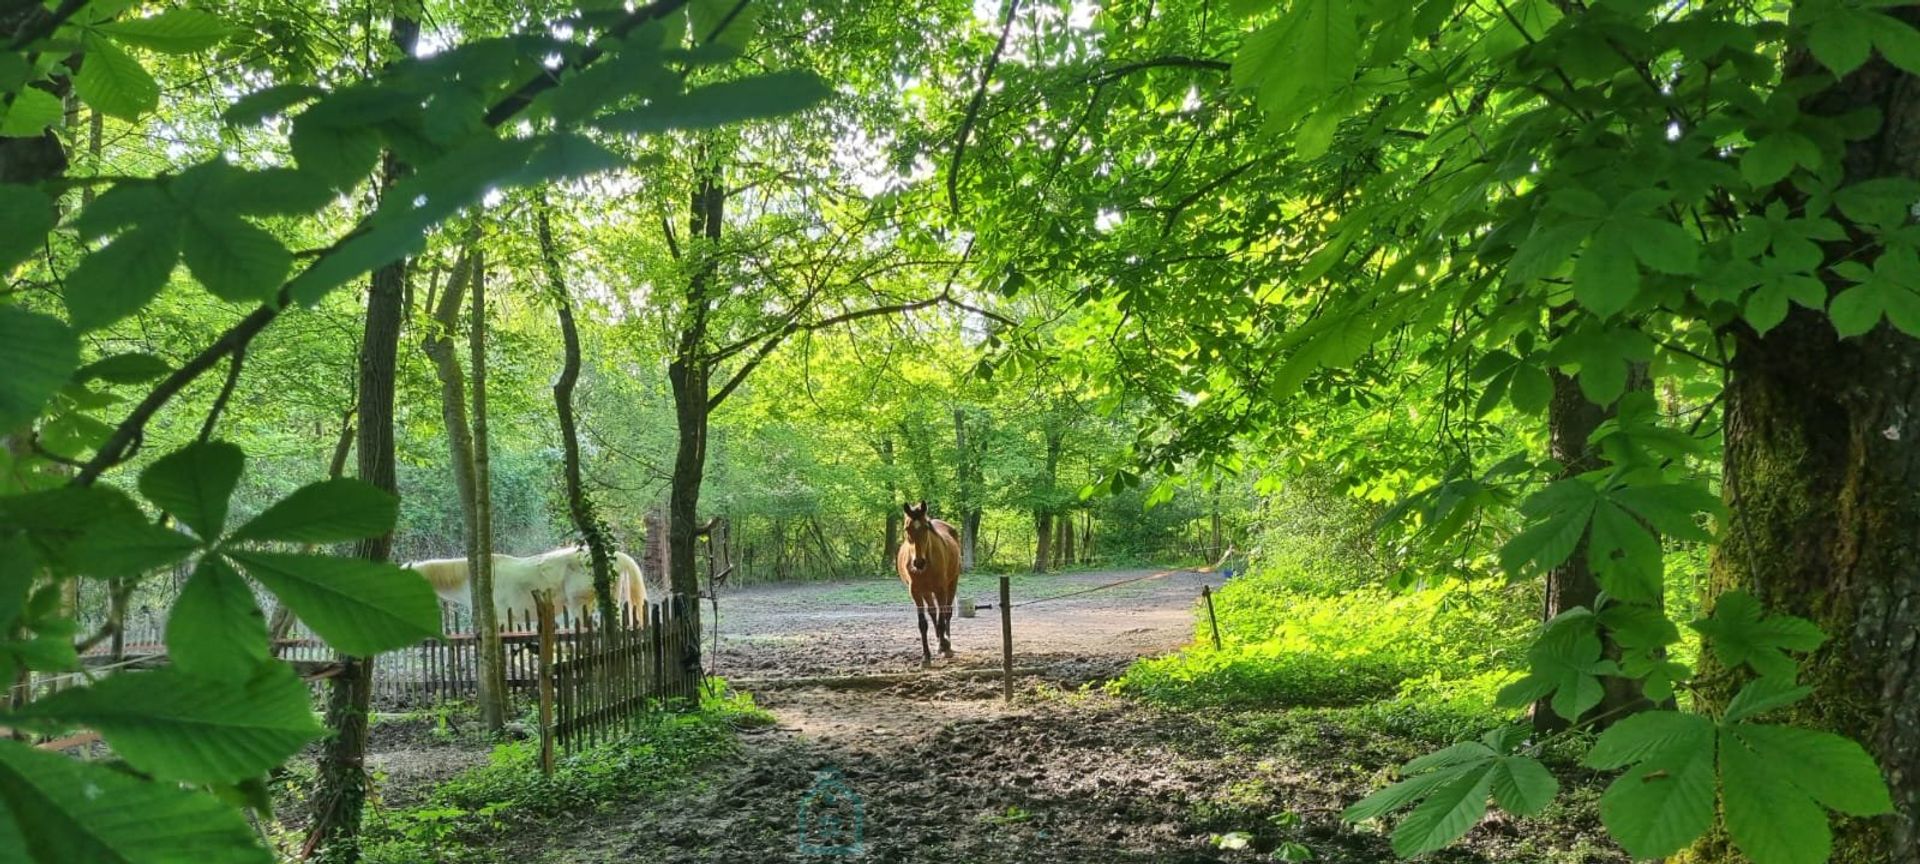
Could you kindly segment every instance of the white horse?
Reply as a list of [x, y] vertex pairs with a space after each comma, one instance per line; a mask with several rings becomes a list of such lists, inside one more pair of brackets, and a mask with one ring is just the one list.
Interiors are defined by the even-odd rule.
[[[567, 547], [526, 558], [493, 553], [493, 597], [496, 613], [504, 617], [509, 609], [530, 610], [536, 608], [534, 592], [548, 592], [556, 609], [589, 606], [596, 598], [587, 551], [578, 547]], [[443, 600], [471, 609], [469, 560], [465, 557], [415, 561], [406, 566], [424, 576]], [[613, 563], [615, 571], [615, 603], [631, 605], [635, 615], [644, 620], [647, 589], [639, 564], [624, 552], [617, 552]]]

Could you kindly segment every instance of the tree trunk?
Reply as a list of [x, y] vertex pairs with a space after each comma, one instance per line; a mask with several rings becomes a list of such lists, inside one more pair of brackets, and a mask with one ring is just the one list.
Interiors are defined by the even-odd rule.
[[573, 396], [580, 372], [581, 362], [578, 332], [552, 232], [546, 199], [540, 196], [536, 214], [538, 239], [562, 334], [564, 359], [562, 371], [552, 387], [561, 434], [569, 510], [576, 531], [581, 535], [588, 550], [599, 613], [604, 629], [613, 630], [621, 619], [614, 590], [612, 548], [608, 529], [600, 519], [583, 483], [578, 438], [573, 405]]
[[643, 519], [644, 533], [643, 566], [651, 592], [657, 585], [663, 592], [671, 592], [671, 587], [666, 581], [669, 577], [669, 553], [667, 535], [668, 518], [664, 509], [656, 505], [649, 508]]
[[[453, 347], [453, 336], [457, 330], [461, 306], [475, 276], [475, 252], [470, 248], [459, 256], [432, 313], [438, 327], [423, 340], [422, 349], [433, 362], [441, 388], [442, 415], [449, 448], [449, 456], [464, 523], [464, 544], [470, 575], [489, 569], [491, 549], [480, 546], [474, 442], [467, 410], [467, 386]], [[507, 713], [504, 668], [504, 653], [490, 596], [491, 578], [483, 589], [479, 579], [469, 579], [474, 628], [479, 645], [478, 704], [484, 728], [497, 732], [504, 727]], [[480, 354], [484, 354], [484, 309], [479, 309], [469, 338], [480, 344]]]
[[489, 688], [498, 694], [503, 726], [509, 698], [504, 645], [500, 637], [497, 611], [493, 601], [494, 581], [489, 414], [487, 402], [487, 345], [488, 317], [486, 301], [487, 270], [483, 250], [475, 248], [467, 281], [471, 290], [469, 348], [472, 382], [473, 543], [476, 554], [470, 558], [470, 594], [476, 630], [480, 633], [482, 692]]
[[895, 461], [894, 440], [890, 437], [884, 437], [878, 449], [886, 475], [886, 498], [883, 553], [880, 567], [883, 572], [892, 570], [898, 553], [902, 516], [900, 495], [895, 482], [893, 472]]
[[[668, 370], [675, 409], [677, 440], [669, 497], [668, 554], [669, 586], [673, 593], [687, 598], [692, 631], [699, 632], [699, 588], [696, 562], [697, 512], [704, 472], [711, 398], [709, 359], [705, 351], [717, 252], [711, 245], [721, 237], [725, 196], [716, 167], [702, 167], [690, 204], [692, 236], [710, 241], [707, 247], [695, 250], [703, 257], [688, 282], [686, 305], [677, 350]], [[700, 645], [692, 639], [682, 660], [686, 670], [700, 669]]]
[[1036, 550], [1033, 567], [1035, 573], [1044, 573], [1049, 569], [1055, 532], [1052, 514], [1042, 507], [1034, 512], [1036, 531]]
[[955, 407], [953, 411], [955, 428], [956, 454], [956, 489], [958, 500], [956, 509], [959, 514], [962, 570], [972, 569], [975, 563], [982, 513], [980, 500], [982, 491], [983, 479], [976, 451], [979, 444], [978, 430], [969, 430], [965, 408]]
[[[316, 812], [307, 847], [320, 849], [320, 860], [329, 864], [353, 864], [360, 859], [359, 833], [367, 791], [366, 751], [373, 668], [373, 659], [341, 656], [342, 670], [329, 681], [325, 723], [335, 734], [324, 743], [317, 765]], [[383, 266], [372, 273], [359, 361], [358, 401], [358, 475], [365, 482], [388, 493], [397, 493], [393, 422], [396, 362], [408, 265], [403, 259]], [[389, 557], [393, 537], [390, 533], [358, 543], [357, 556], [369, 561], [385, 562]], [[418, 35], [418, 23], [397, 17], [392, 22], [392, 41], [409, 56]], [[383, 188], [388, 188], [405, 169], [390, 153], [384, 160]]]
[[[1801, 681], [1815, 688], [1813, 697], [1788, 710], [1790, 721], [1836, 732], [1862, 742], [1877, 760], [1893, 794], [1895, 815], [1873, 820], [1837, 817], [1833, 861], [1920, 864], [1920, 531], [1920, 398], [1920, 341], [1883, 324], [1861, 336], [1840, 341], [1826, 316], [1795, 307], [1786, 321], [1763, 336], [1737, 327], [1725, 401], [1724, 495], [1733, 513], [1714, 558], [1709, 592], [1747, 588], [1772, 612], [1792, 613], [1816, 621], [1831, 639], [1805, 662]], [[1802, 104], [1810, 115], [1830, 117], [1873, 108], [1885, 119], [1878, 134], [1848, 144], [1841, 187], [1876, 177], [1920, 177], [1920, 80], [1877, 59]], [[1829, 245], [1828, 262], [1871, 255], [1848, 241]], [[1710, 840], [1700, 852], [1703, 860], [1735, 861], [1724, 845]], [[1733, 683], [1701, 694], [1707, 707], [1725, 706]], [[1812, 72], [1809, 57], [1790, 58], [1790, 73]], [[1895, 14], [1912, 23], [1920, 14], [1904, 8]], [[1873, 236], [1849, 225], [1850, 238]]]
[[1073, 515], [1070, 511], [1060, 516], [1060, 537], [1061, 551], [1060, 560], [1064, 566], [1073, 566], [1079, 563], [1075, 554], [1075, 536], [1077, 532], [1075, 526], [1075, 520]]

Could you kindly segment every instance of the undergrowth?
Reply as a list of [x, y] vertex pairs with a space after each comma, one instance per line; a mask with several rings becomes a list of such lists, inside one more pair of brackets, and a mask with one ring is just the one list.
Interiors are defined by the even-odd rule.
[[748, 694], [703, 697], [697, 710], [649, 715], [631, 735], [560, 759], [551, 777], [540, 772], [538, 740], [517, 741], [496, 745], [485, 764], [475, 766], [439, 784], [415, 807], [370, 809], [361, 852], [366, 864], [461, 864], [489, 861], [495, 841], [558, 820], [576, 821], [590, 814], [646, 800], [687, 784], [701, 767], [731, 751], [736, 729], [772, 723], [771, 715], [756, 706]]
[[1521, 648], [1536, 622], [1538, 599], [1499, 580], [1453, 581], [1401, 591], [1385, 587], [1378, 565], [1351, 544], [1288, 524], [1255, 550], [1250, 570], [1221, 586], [1212, 601], [1223, 647], [1215, 650], [1204, 605], [1197, 608], [1195, 642], [1181, 653], [1136, 661], [1115, 688], [1159, 704], [1192, 709], [1362, 706], [1373, 719], [1426, 738], [1483, 727], [1493, 716], [1493, 697], [1526, 663]]

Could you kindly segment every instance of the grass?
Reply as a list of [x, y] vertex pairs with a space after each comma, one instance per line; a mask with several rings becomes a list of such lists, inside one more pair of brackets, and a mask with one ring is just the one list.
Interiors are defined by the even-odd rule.
[[414, 864], [425, 861], [462, 864], [495, 860], [499, 842], [563, 820], [571, 824], [591, 814], [647, 800], [687, 785], [699, 769], [732, 751], [736, 729], [772, 723], [772, 716], [754, 705], [749, 695], [704, 697], [697, 709], [682, 713], [662, 713], [646, 717], [643, 726], [627, 738], [560, 759], [551, 778], [539, 770], [537, 741], [519, 741], [496, 745], [485, 764], [475, 766], [437, 785], [418, 805], [401, 808], [374, 807], [367, 816], [362, 852], [366, 864]]
[[1116, 684], [1116, 689], [1160, 704], [1188, 709], [1343, 708], [1368, 712], [1370, 721], [1425, 737], [1449, 738], [1500, 719], [1492, 704], [1496, 691], [1515, 676], [1524, 659], [1520, 647], [1533, 626], [1534, 601], [1501, 582], [1451, 583], [1408, 592], [1393, 592], [1309, 549], [1298, 554], [1271, 556], [1248, 573], [1227, 583], [1213, 596], [1224, 647], [1215, 651], [1208, 637], [1204, 612], [1196, 616], [1196, 641], [1182, 653], [1139, 661]]

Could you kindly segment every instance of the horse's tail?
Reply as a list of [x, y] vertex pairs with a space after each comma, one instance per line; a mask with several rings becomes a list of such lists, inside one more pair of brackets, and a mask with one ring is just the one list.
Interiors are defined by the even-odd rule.
[[616, 590], [621, 600], [631, 606], [637, 619], [644, 620], [648, 595], [643, 573], [637, 561], [624, 552], [617, 552], [615, 562], [618, 577]]

